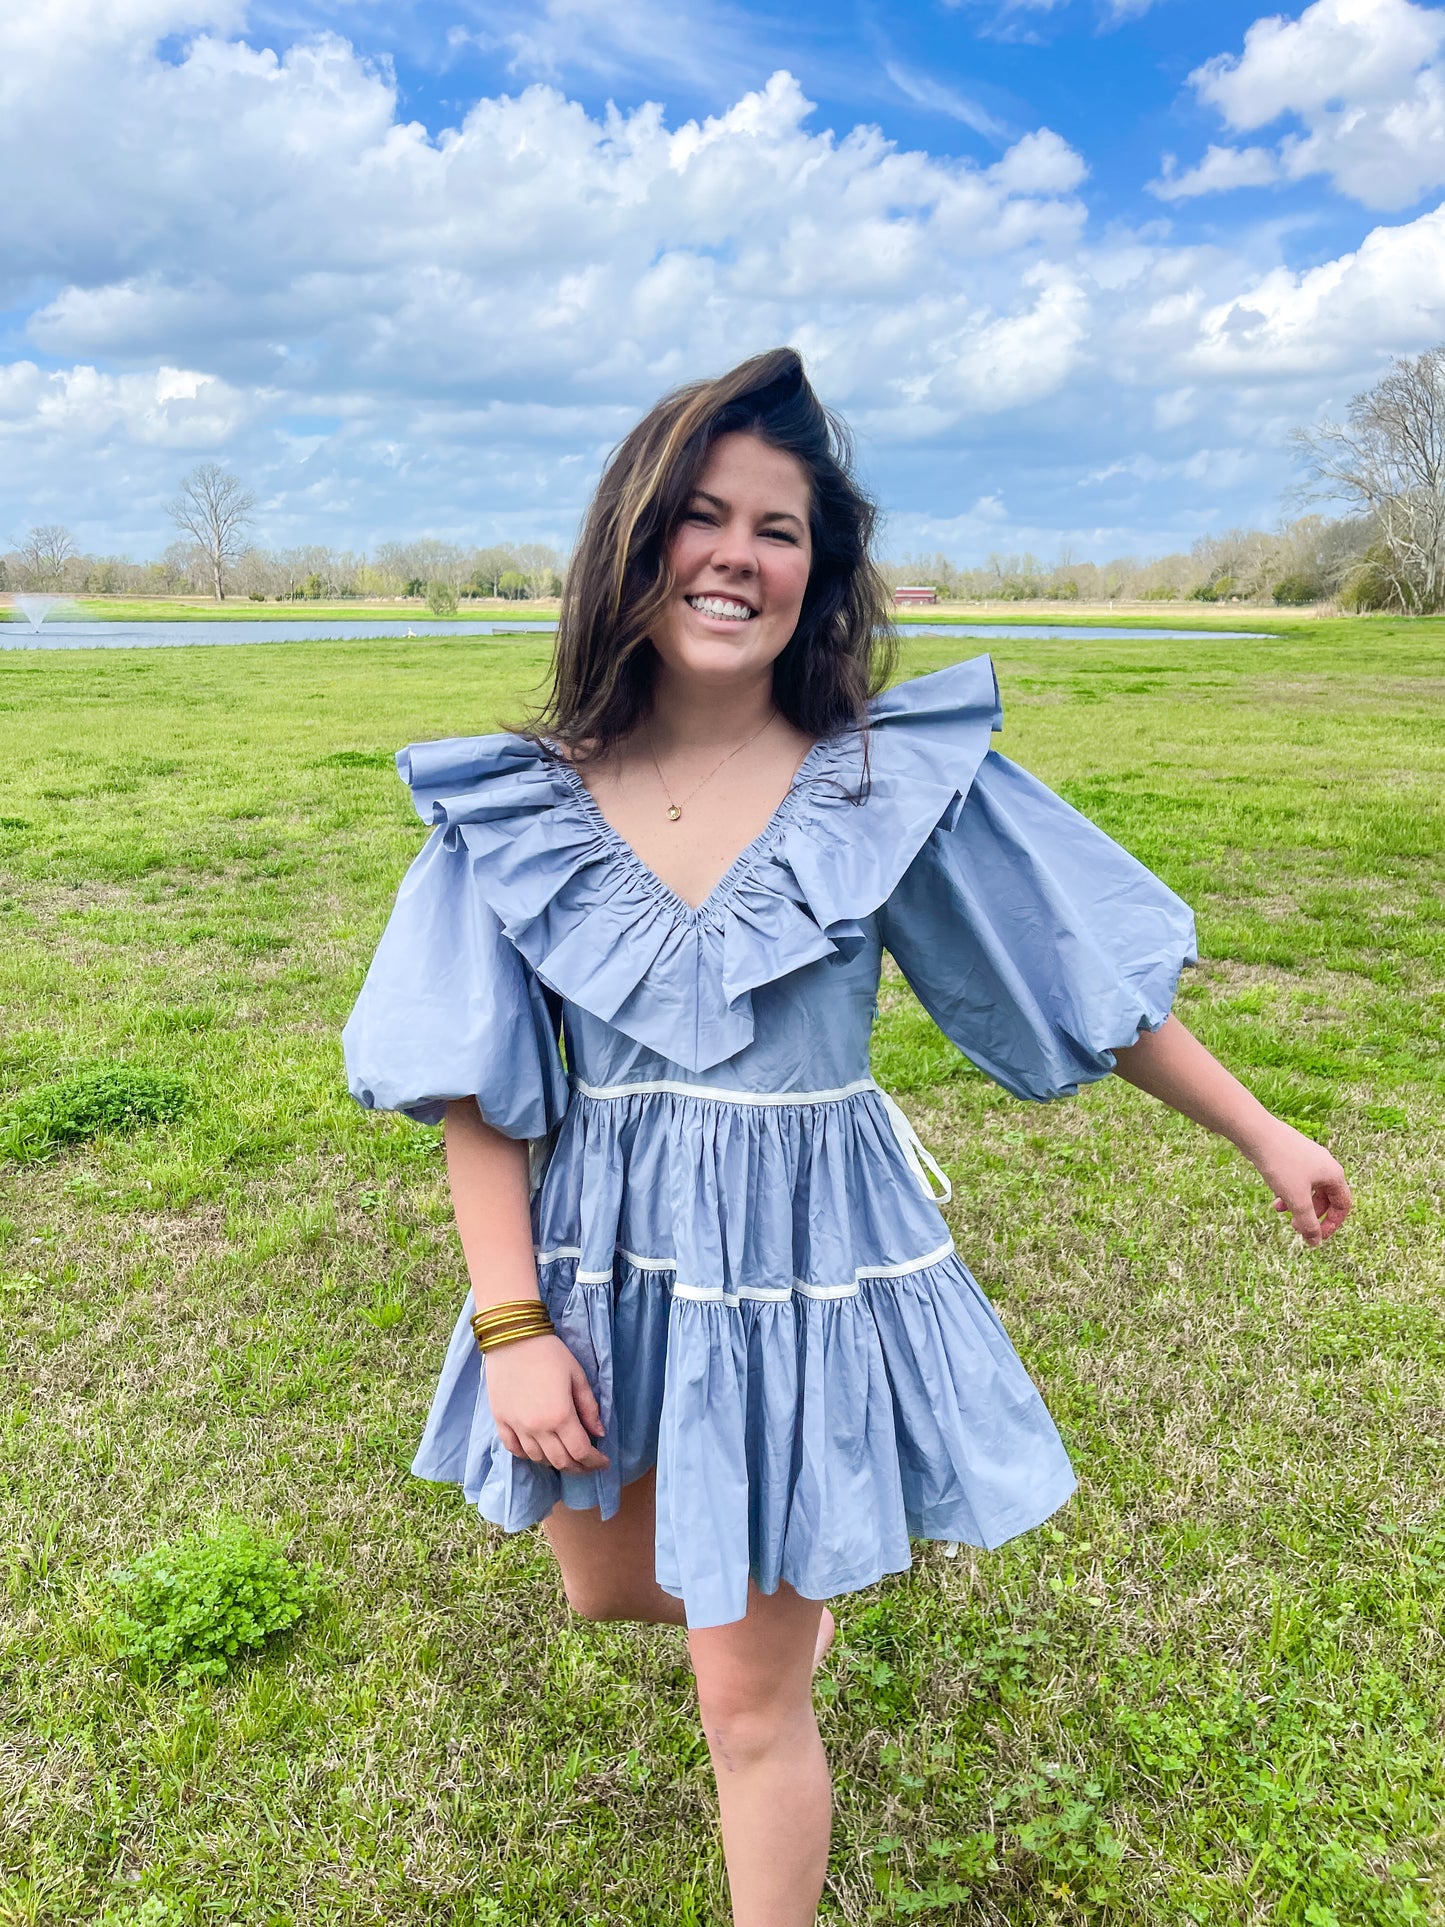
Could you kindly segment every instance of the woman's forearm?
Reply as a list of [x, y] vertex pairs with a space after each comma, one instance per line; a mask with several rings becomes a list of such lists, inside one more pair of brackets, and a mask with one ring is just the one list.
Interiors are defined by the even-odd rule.
[[[478, 1311], [509, 1299], [541, 1299], [532, 1242], [527, 1143], [509, 1138], [485, 1124], [472, 1098], [446, 1105], [445, 1140], [453, 1205]], [[566, 1472], [603, 1470], [611, 1461], [595, 1444], [605, 1431], [597, 1395], [584, 1369], [558, 1333], [546, 1330], [490, 1348], [481, 1366], [485, 1392], [500, 1441], [509, 1454]]]
[[444, 1132], [448, 1174], [455, 1217], [477, 1309], [507, 1300], [539, 1296], [532, 1237], [528, 1174], [528, 1144], [508, 1137], [485, 1124], [473, 1099], [450, 1102], [445, 1111]]
[[1138, 1088], [1229, 1140], [1247, 1157], [1255, 1160], [1265, 1140], [1279, 1128], [1279, 1121], [1171, 1013], [1155, 1031], [1142, 1031], [1136, 1043], [1115, 1049], [1116, 1073]]
[[1329, 1152], [1269, 1112], [1172, 1014], [1154, 1032], [1142, 1032], [1135, 1044], [1115, 1050], [1117, 1075], [1232, 1142], [1259, 1171], [1275, 1192], [1275, 1209], [1286, 1214], [1307, 1245], [1316, 1246], [1335, 1233], [1351, 1210], [1351, 1193], [1342, 1169]]

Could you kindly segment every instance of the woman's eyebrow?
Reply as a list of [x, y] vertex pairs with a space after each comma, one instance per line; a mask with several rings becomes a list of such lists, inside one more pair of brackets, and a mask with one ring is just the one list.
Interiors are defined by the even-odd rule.
[[[802, 519], [791, 511], [772, 510], [766, 512], [758, 519], [763, 522], [779, 520], [788, 520], [801, 527], [805, 526]], [[693, 489], [693, 499], [701, 499], [720, 511], [725, 511], [731, 506], [726, 500], [701, 489]]]

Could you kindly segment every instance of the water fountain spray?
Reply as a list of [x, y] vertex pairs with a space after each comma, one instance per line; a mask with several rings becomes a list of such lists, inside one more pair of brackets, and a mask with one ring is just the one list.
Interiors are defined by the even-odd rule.
[[15, 594], [13, 601], [27, 622], [32, 633], [37, 632], [54, 605], [68, 599], [58, 594]]

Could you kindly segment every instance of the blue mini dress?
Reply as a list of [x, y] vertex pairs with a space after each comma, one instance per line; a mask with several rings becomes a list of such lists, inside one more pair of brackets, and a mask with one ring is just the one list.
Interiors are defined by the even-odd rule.
[[1060, 1437], [992, 1307], [959, 1258], [940, 1208], [949, 1186], [897, 1105], [869, 1076], [869, 1047], [884, 948], [945, 1034], [976, 1065], [1021, 1099], [1050, 1100], [1112, 1070], [1112, 1051], [1162, 1023], [1195, 940], [1190, 909], [1132, 856], [989, 743], [1002, 722], [993, 667], [986, 655], [894, 687], [872, 702], [865, 801], [860, 731], [817, 743], [771, 821], [697, 909], [671, 892], [610, 827], [568, 763], [512, 733], [415, 744], [396, 759], [431, 835], [408, 872], [343, 1036], [350, 1088], [361, 1103], [436, 1124], [448, 1099], [474, 1097], [487, 1123], [529, 1145], [539, 1289], [559, 1334], [584, 1369], [600, 1406], [607, 1469], [567, 1474], [509, 1453], [494, 1427], [465, 1298], [412, 1471], [459, 1485], [484, 1517], [510, 1532], [536, 1525], [559, 1503], [614, 1516], [621, 1488], [656, 1465], [655, 1578], [699, 1629], [744, 1618], [749, 1581], [823, 1600], [909, 1567], [911, 1536], [993, 1547], [1043, 1521], [1076, 1484]]

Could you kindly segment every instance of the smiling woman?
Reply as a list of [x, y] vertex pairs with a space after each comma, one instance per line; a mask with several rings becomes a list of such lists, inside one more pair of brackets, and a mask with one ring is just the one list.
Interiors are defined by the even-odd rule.
[[995, 1311], [962, 1262], [941, 1212], [951, 1185], [868, 1066], [885, 947], [949, 1039], [1015, 1096], [1044, 1101], [1115, 1071], [1244, 1149], [1312, 1245], [1342, 1222], [1350, 1197], [1332, 1157], [1266, 1112], [1169, 1014], [1180, 969], [1195, 953], [1189, 908], [1122, 848], [990, 746], [1001, 712], [986, 656], [883, 690], [888, 648], [883, 591], [867, 554], [873, 511], [850, 474], [845, 440], [788, 349], [662, 399], [607, 467], [568, 581], [549, 703], [535, 730], [411, 745], [398, 763], [433, 834], [409, 872], [344, 1036], [352, 1089], [362, 1102], [444, 1124], [454, 1209], [470, 1280], [413, 1470], [460, 1486], [485, 1517], [511, 1532], [541, 1525], [579, 1615], [685, 1625], [718, 1792], [735, 1927], [810, 1927], [827, 1871], [832, 1788], [812, 1705], [812, 1674], [833, 1633], [827, 1601], [909, 1567], [914, 1537], [995, 1547], [1047, 1519], [1075, 1485], [1061, 1439]]
[[[824, 736], [863, 720], [867, 699], [886, 683], [893, 662], [890, 597], [870, 558], [877, 512], [852, 475], [848, 429], [818, 401], [793, 350], [779, 349], [753, 358], [716, 380], [685, 386], [647, 413], [609, 461], [590, 507], [568, 575], [558, 634], [551, 695], [539, 726], [574, 753], [594, 758], [634, 732], [653, 706], [654, 649], [703, 648], [705, 636], [736, 635], [735, 621], [747, 622], [748, 660], [773, 662], [772, 695], [781, 714], [805, 737]], [[695, 600], [725, 591], [745, 613], [707, 615]], [[738, 656], [729, 649], [713, 659], [718, 686], [725, 685]]]
[[[775, 697], [776, 663], [798, 631], [811, 571], [810, 476], [801, 461], [752, 432], [731, 431], [715, 441], [666, 552], [671, 592], [652, 629], [651, 648], [656, 660], [651, 703], [633, 753], [624, 742], [582, 757], [581, 774], [603, 814], [638, 855], [684, 902], [699, 905], [726, 872], [740, 849], [760, 834], [784, 797], [813, 741], [808, 731], [782, 713]], [[707, 808], [683, 812], [706, 789]]]
[[560, 620], [551, 695], [538, 730], [568, 756], [605, 819], [648, 868], [690, 907], [698, 907], [773, 817], [813, 743], [865, 722], [867, 701], [886, 681], [894, 648], [887, 592], [868, 555], [876, 513], [851, 472], [848, 431], [819, 403], [793, 350], [779, 349], [751, 359], [715, 381], [694, 383], [662, 401], [621, 444], [602, 479], [572, 564]]

